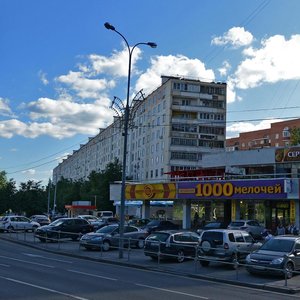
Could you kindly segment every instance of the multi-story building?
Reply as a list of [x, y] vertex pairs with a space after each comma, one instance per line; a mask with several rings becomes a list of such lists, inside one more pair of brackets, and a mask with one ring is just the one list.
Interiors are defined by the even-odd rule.
[[300, 128], [300, 119], [293, 119], [295, 120], [290, 120], [279, 122], [272, 123], [270, 128], [266, 129], [240, 133], [239, 137], [231, 138], [226, 140], [226, 151], [241, 150], [248, 150], [269, 147], [285, 147], [290, 146], [290, 140], [291, 130], [294, 128]]
[[[134, 181], [147, 182], [168, 179], [168, 173], [179, 170], [192, 170], [200, 167], [203, 154], [215, 152], [225, 149], [226, 116], [226, 84], [218, 82], [204, 82], [199, 80], [176, 77], [162, 76], [162, 84], [142, 101], [138, 103], [132, 122], [133, 126], [128, 130], [128, 146], [126, 175]], [[86, 179], [92, 171], [103, 171], [107, 164], [117, 159], [122, 163], [123, 147], [122, 125], [120, 126], [121, 118], [115, 118], [114, 122], [109, 127], [100, 130], [99, 134], [92, 138], [60, 163], [53, 171], [53, 179], [56, 183], [61, 177], [74, 180]]]

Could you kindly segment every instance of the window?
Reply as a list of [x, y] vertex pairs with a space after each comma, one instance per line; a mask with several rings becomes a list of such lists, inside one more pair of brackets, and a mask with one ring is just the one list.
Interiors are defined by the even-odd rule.
[[290, 132], [288, 127], [286, 127], [283, 129], [282, 136], [285, 137], [290, 137]]

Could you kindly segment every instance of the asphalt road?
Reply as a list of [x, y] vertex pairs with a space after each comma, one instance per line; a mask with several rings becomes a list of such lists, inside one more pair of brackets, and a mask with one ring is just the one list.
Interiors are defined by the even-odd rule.
[[157, 299], [164, 300], [171, 300], [194, 299], [251, 299], [255, 298], [260, 299], [291, 299], [300, 298], [300, 295], [283, 295], [278, 293], [250, 288], [234, 286], [221, 283], [182, 276], [173, 274], [140, 269], [81, 259], [56, 254], [1, 240], [0, 255], [0, 299], [10, 300], [19, 299], [26, 300], [49, 299], [53, 300], [70, 299], [92, 300], [97, 299], [109, 299], [113, 300], [128, 299], [134, 300], [138, 299], [149, 300]]

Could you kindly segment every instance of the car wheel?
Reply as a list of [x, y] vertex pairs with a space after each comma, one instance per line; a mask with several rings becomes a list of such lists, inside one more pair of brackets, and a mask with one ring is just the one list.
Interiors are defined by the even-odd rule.
[[185, 256], [183, 251], [181, 250], [180, 249], [177, 253], [177, 261], [178, 263], [182, 263], [185, 259]]
[[136, 246], [139, 250], [140, 249], [144, 248], [144, 239], [138, 239], [137, 244], [136, 242]]
[[287, 279], [291, 279], [293, 276], [294, 267], [293, 263], [289, 262], [288, 262], [285, 267], [284, 269], [286, 276]]
[[200, 251], [206, 255], [208, 255], [212, 253], [214, 251], [215, 245], [213, 241], [205, 240], [203, 240], [200, 245]]
[[110, 248], [110, 242], [106, 240], [104, 242], [103, 240], [102, 247], [103, 252], [104, 251], [108, 251]]
[[14, 227], [10, 225], [10, 226], [7, 227], [7, 231], [9, 232], [13, 232], [14, 231]]
[[32, 228], [32, 232], [35, 232], [38, 227], [39, 226], [33, 226]]
[[206, 267], [210, 266], [209, 265], [209, 261], [204, 260], [200, 260], [200, 262], [201, 266]]

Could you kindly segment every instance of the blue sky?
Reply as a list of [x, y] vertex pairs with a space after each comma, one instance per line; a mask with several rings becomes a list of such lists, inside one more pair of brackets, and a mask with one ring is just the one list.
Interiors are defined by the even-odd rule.
[[178, 75], [202, 80], [228, 82], [227, 138], [237, 136], [239, 132], [267, 128], [271, 122], [300, 117], [300, 70], [300, 24], [299, 20], [300, 0], [212, 0], [208, 1], [200, 0], [154, 0], [150, 1], [130, 0], [109, 1], [91, 0], [0, 0], [0, 170], [7, 171], [7, 178], [13, 178], [18, 184], [30, 179], [47, 183], [60, 159], [75, 150], [90, 137], [98, 134], [98, 129], [111, 123], [114, 112], [108, 106], [115, 95], [124, 100], [126, 95], [128, 52], [120, 36], [104, 27], [104, 22], [110, 22], [126, 37], [130, 45], [151, 40], [159, 46], [155, 49], [144, 46], [134, 49], [131, 93], [143, 89], [146, 94], [160, 86], [160, 75]]

